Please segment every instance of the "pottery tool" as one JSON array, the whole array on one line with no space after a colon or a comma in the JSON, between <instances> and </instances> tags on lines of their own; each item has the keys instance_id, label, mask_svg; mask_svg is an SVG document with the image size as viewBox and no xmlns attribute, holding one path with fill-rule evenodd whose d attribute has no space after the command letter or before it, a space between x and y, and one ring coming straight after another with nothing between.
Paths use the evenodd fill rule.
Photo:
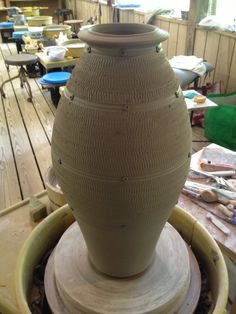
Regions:
<instances>
[{"instance_id":1,"label":"pottery tool","mask_svg":"<svg viewBox=\"0 0 236 314\"><path fill-rule=\"evenodd\" d=\"M231 235L230 234L230 231L222 222L212 215L213 214L208 213L206 216L213 224L227 236Z\"/></svg>"},{"instance_id":2,"label":"pottery tool","mask_svg":"<svg viewBox=\"0 0 236 314\"><path fill-rule=\"evenodd\" d=\"M187 196L196 198L197 199L201 199L208 203L214 202L218 200L218 197L216 193L209 188L209 186L201 185L199 187L198 183L197 186L194 182L193 184L189 181L187 181L184 186L183 191L182 189L183 194L187 195Z\"/></svg>"},{"instance_id":3,"label":"pottery tool","mask_svg":"<svg viewBox=\"0 0 236 314\"><path fill-rule=\"evenodd\" d=\"M200 166L203 170L211 172L212 171L230 171L235 172L236 168L235 166L227 164L213 164L208 162L207 160L203 159L200 162Z\"/></svg>"},{"instance_id":4,"label":"pottery tool","mask_svg":"<svg viewBox=\"0 0 236 314\"><path fill-rule=\"evenodd\" d=\"M233 204L229 203L229 205L228 203L226 207L227 209L232 211L236 209L235 208Z\"/></svg>"},{"instance_id":5,"label":"pottery tool","mask_svg":"<svg viewBox=\"0 0 236 314\"><path fill-rule=\"evenodd\" d=\"M192 173L199 177L197 178L202 178L204 177L209 178L213 180L217 183L219 187L224 187L222 188L228 189L232 191L236 191L234 186L229 182L223 178L221 177L216 176L208 172L206 172L198 170L191 169Z\"/></svg>"},{"instance_id":6,"label":"pottery tool","mask_svg":"<svg viewBox=\"0 0 236 314\"><path fill-rule=\"evenodd\" d=\"M236 200L229 200L231 201L228 203L232 204L235 208L236 206Z\"/></svg>"},{"instance_id":7,"label":"pottery tool","mask_svg":"<svg viewBox=\"0 0 236 314\"><path fill-rule=\"evenodd\" d=\"M193 198L205 201L205 202L210 203L218 201L218 197L216 193L213 191L209 189L207 190L201 190L199 189L198 191L193 188L194 189L189 189L185 187L182 190L182 192L183 194L189 196L190 198L194 197Z\"/></svg>"},{"instance_id":8,"label":"pottery tool","mask_svg":"<svg viewBox=\"0 0 236 314\"><path fill-rule=\"evenodd\" d=\"M228 217L232 218L236 217L236 211L231 211L226 207L223 205L221 204L217 206L217 209L223 214Z\"/></svg>"},{"instance_id":9,"label":"pottery tool","mask_svg":"<svg viewBox=\"0 0 236 314\"><path fill-rule=\"evenodd\" d=\"M197 192L199 191L212 189L210 188L212 187L206 184L203 184L186 180L184 186L186 188Z\"/></svg>"},{"instance_id":10,"label":"pottery tool","mask_svg":"<svg viewBox=\"0 0 236 314\"><path fill-rule=\"evenodd\" d=\"M225 206L230 210L236 210L236 201L234 200L228 200L228 202L223 205L227 205ZM222 202L221 202L222 204L224 203Z\"/></svg>"},{"instance_id":11,"label":"pottery tool","mask_svg":"<svg viewBox=\"0 0 236 314\"><path fill-rule=\"evenodd\" d=\"M201 195L198 193L194 191L184 188L182 189L182 193L190 197L192 197L197 199L201 199Z\"/></svg>"},{"instance_id":12,"label":"pottery tool","mask_svg":"<svg viewBox=\"0 0 236 314\"><path fill-rule=\"evenodd\" d=\"M229 177L234 176L236 175L236 171L234 170L226 170L224 171L211 171L209 174L220 177Z\"/></svg>"},{"instance_id":13,"label":"pottery tool","mask_svg":"<svg viewBox=\"0 0 236 314\"><path fill-rule=\"evenodd\" d=\"M200 195L202 199L203 200L208 203L214 202L218 201L218 197L216 193L210 189L206 190L204 190L200 192Z\"/></svg>"},{"instance_id":14,"label":"pottery tool","mask_svg":"<svg viewBox=\"0 0 236 314\"><path fill-rule=\"evenodd\" d=\"M230 200L235 200L236 202L236 192L228 191L223 189L212 187L211 186L211 190L229 199Z\"/></svg>"},{"instance_id":15,"label":"pottery tool","mask_svg":"<svg viewBox=\"0 0 236 314\"><path fill-rule=\"evenodd\" d=\"M230 203L230 200L226 198L221 195L218 195L218 202L226 206L227 205Z\"/></svg>"},{"instance_id":16,"label":"pottery tool","mask_svg":"<svg viewBox=\"0 0 236 314\"><path fill-rule=\"evenodd\" d=\"M217 215L214 211L201 201L195 199L191 199L192 202L200 207L206 211L210 213L216 217L224 221L229 223L230 224L235 226L236 224L236 219L234 218L224 218L219 215Z\"/></svg>"},{"instance_id":17,"label":"pottery tool","mask_svg":"<svg viewBox=\"0 0 236 314\"><path fill-rule=\"evenodd\" d=\"M220 200L220 196L222 196L227 199L230 201L225 201L224 205L225 204L227 204L233 200L236 207L236 192L230 191L224 189L218 188L211 186L190 181L187 180L184 185L184 187L195 192L200 193L201 191L208 190L208 191L210 190L217 194L217 195ZM222 178L221 179L225 181L227 181ZM222 202L223 204L223 199ZM220 201L221 203L221 200Z\"/></svg>"}]
</instances>

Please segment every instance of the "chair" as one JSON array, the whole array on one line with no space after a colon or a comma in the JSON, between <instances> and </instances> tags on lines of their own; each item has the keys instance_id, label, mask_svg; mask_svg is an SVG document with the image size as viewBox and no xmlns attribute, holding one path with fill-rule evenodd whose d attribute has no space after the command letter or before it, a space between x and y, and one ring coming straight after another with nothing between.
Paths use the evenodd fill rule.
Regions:
<instances>
[{"instance_id":1,"label":"chair","mask_svg":"<svg viewBox=\"0 0 236 314\"><path fill-rule=\"evenodd\" d=\"M27 79L27 75L28 77L29 75L28 71L23 67L29 65L36 64L38 60L38 57L34 55L28 54L19 54L15 55L7 56L4 60L8 70L10 65L15 66L20 66L19 70L18 75L15 76L5 81L1 84L0 91L1 95L5 98L6 96L4 91L3 88L5 84L17 78L21 79L20 80L20 85L23 89L24 86L29 96L27 100L31 102L33 97L30 85Z\"/></svg>"}]
</instances>

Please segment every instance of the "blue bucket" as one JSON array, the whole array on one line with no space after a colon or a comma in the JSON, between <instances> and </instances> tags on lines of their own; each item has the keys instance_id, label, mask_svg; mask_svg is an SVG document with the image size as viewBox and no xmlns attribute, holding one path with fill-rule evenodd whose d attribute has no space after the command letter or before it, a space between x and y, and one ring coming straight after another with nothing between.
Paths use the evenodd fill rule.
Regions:
<instances>
[{"instance_id":1,"label":"blue bucket","mask_svg":"<svg viewBox=\"0 0 236 314\"><path fill-rule=\"evenodd\" d=\"M9 28L13 28L14 24L14 22L1 22L0 24L0 28L7 28L5 29Z\"/></svg>"},{"instance_id":2,"label":"blue bucket","mask_svg":"<svg viewBox=\"0 0 236 314\"><path fill-rule=\"evenodd\" d=\"M22 39L22 36L26 34L28 34L28 32L26 31L15 31L14 33L13 31L12 37L15 39Z\"/></svg>"},{"instance_id":3,"label":"blue bucket","mask_svg":"<svg viewBox=\"0 0 236 314\"><path fill-rule=\"evenodd\" d=\"M59 72L51 72L46 74L41 78L40 83L43 84L51 84L49 85L58 84L66 84L69 79L71 75L71 73L63 71Z\"/></svg>"}]
</instances>

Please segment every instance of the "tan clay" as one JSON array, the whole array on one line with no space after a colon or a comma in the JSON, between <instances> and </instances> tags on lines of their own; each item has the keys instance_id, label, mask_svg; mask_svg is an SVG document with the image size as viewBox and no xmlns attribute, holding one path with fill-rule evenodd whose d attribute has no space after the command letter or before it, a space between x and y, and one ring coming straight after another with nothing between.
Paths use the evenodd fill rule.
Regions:
<instances>
[{"instance_id":1,"label":"tan clay","mask_svg":"<svg viewBox=\"0 0 236 314\"><path fill-rule=\"evenodd\" d=\"M80 32L80 39L90 44L88 50L80 60L73 72L58 107L54 127L52 141L52 152L53 166L59 183L83 233L88 249L90 259L98 270L109 275L120 277L132 276L145 270L153 260L157 240L177 200L186 177L190 162L191 138L189 119L183 96L172 70L159 43L167 38L167 33L150 25L136 24L107 24L96 26ZM70 246L80 245L75 240Z\"/></svg>"}]
</instances>

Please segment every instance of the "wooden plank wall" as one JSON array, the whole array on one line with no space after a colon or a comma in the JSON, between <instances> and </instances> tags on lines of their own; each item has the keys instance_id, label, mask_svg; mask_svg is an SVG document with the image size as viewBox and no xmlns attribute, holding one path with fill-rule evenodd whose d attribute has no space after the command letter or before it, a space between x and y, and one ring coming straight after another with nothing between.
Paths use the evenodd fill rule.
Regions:
<instances>
[{"instance_id":1,"label":"wooden plank wall","mask_svg":"<svg viewBox=\"0 0 236 314\"><path fill-rule=\"evenodd\" d=\"M212 64L215 68L213 74L208 79L208 81L215 82L222 81L222 92L231 92L236 90L236 78L235 74L236 66L236 49L235 45L236 41L236 36L233 34L228 32L212 31L197 28L196 31L194 50L194 54L199 57L202 57Z\"/></svg>"},{"instance_id":2,"label":"wooden plank wall","mask_svg":"<svg viewBox=\"0 0 236 314\"><path fill-rule=\"evenodd\" d=\"M90 17L94 17L98 16L99 12L99 5L97 1L85 0L76 1L70 0L66 0L66 7L72 9L78 19L80 19L84 20L84 24L87 24L87 22ZM108 23L112 22L112 19L113 9L104 4L101 4L101 14L102 12L101 21L103 23Z\"/></svg>"},{"instance_id":3,"label":"wooden plank wall","mask_svg":"<svg viewBox=\"0 0 236 314\"><path fill-rule=\"evenodd\" d=\"M169 19L165 17L158 16L156 19L155 25L156 25L162 29L166 30L170 35L167 41L166 41L162 44L166 54L169 60L170 59L177 55L184 55L185 53L186 43L187 25L186 21L179 20Z\"/></svg>"}]
</instances>

